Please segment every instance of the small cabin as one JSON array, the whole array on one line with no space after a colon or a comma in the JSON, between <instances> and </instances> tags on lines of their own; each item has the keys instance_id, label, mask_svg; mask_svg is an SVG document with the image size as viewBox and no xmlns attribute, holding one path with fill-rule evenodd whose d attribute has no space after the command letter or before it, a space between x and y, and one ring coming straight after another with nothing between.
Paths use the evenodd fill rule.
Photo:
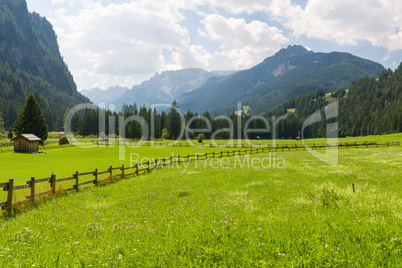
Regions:
<instances>
[{"instance_id":1,"label":"small cabin","mask_svg":"<svg viewBox=\"0 0 402 268\"><path fill-rule=\"evenodd\" d=\"M33 134L22 134L12 139L13 142L14 140L14 152L22 152L33 153L38 152L39 145L42 141L41 139Z\"/></svg>"}]
</instances>

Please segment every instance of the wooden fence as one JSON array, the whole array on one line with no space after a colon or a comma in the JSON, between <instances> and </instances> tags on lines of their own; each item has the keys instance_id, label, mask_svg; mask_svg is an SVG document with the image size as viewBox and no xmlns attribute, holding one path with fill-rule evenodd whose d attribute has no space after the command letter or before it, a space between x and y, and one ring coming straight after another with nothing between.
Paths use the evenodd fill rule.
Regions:
<instances>
[{"instance_id":1,"label":"wooden fence","mask_svg":"<svg viewBox=\"0 0 402 268\"><path fill-rule=\"evenodd\" d=\"M399 142L383 142L379 141L367 142L349 142L331 144L325 143L311 143L305 145L301 144L289 144L275 145L275 146L268 144L222 144L202 143L198 144L194 143L183 143L179 142L177 143L155 142L130 142L124 139L124 145L135 146L142 146L165 147L184 147L207 148L260 148L270 148L274 150L284 148L288 149L289 148L296 150L299 149L304 149L305 147L313 149L334 148L348 148L353 147L357 148L362 147L367 147L392 146L399 145ZM103 145L109 145L109 142L93 141L94 144ZM120 141L116 140L114 144L118 145Z\"/></svg>"},{"instance_id":2,"label":"wooden fence","mask_svg":"<svg viewBox=\"0 0 402 268\"><path fill-rule=\"evenodd\" d=\"M107 170L103 171L96 169L93 171L80 173L77 171L70 177L57 179L56 174L51 174L49 178L37 179L33 177L27 181L25 185L14 186L14 180L12 179L4 183L0 183L0 188L7 192L7 201L0 203L1 210L6 210L6 215L11 216L13 212L13 205L20 205L30 203L36 206L36 198L43 196L53 197L56 193L56 185L61 182L71 181L74 183L71 188L62 190L62 192L77 191L84 185L92 184L96 186L102 183L112 181L117 178L124 178L136 176L156 170L160 167L194 161L204 161L211 158L234 157L249 154L254 154L270 152L301 151L305 151L306 147L298 145L284 145L282 146L272 147L252 148L244 150L236 150L224 152L216 152L183 156L173 156L169 158L161 158L157 159L153 162L138 163L130 168L123 165L120 167L114 167L110 166ZM317 150L335 148L358 148L399 146L400 142L370 142L356 143L343 143L332 145L328 144L314 145L310 148ZM21 189L30 189L30 194L24 201L13 203L13 192ZM41 193L36 193L35 187L39 183L49 183L49 190ZM107 178L100 180L100 176L107 174ZM92 176L89 181L88 176Z\"/></svg>"}]
</instances>

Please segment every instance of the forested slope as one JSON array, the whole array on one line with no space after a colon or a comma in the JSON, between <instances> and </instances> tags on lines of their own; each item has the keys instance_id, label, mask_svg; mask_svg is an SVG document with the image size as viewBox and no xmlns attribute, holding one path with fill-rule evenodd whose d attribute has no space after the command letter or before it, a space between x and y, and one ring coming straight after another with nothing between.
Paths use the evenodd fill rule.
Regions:
<instances>
[{"instance_id":1,"label":"forested slope","mask_svg":"<svg viewBox=\"0 0 402 268\"><path fill-rule=\"evenodd\" d=\"M269 117L287 114L286 120L280 123L278 129L278 137L290 137L294 138L301 129L304 121L312 114L318 110L335 101L339 101L339 115L336 121L339 123L339 133L343 136L358 136L387 134L401 132L402 130L402 63L395 72L389 69L382 72L378 79L365 77L353 83L348 91L342 87L327 97L321 89L313 93L309 93L292 99L274 108L267 111L266 116ZM318 124L312 125L307 131L307 136L316 137L320 137L325 136L326 130L326 121L324 116L324 120Z\"/></svg>"},{"instance_id":2,"label":"forested slope","mask_svg":"<svg viewBox=\"0 0 402 268\"><path fill-rule=\"evenodd\" d=\"M59 51L56 35L51 24L44 18L35 13L28 13L26 0L0 0L0 101L4 115L4 119L9 127L15 121L27 95L31 92L38 94L40 98L50 130L61 130L63 115L67 107L71 107L88 100L78 92L72 76Z\"/></svg>"}]
</instances>

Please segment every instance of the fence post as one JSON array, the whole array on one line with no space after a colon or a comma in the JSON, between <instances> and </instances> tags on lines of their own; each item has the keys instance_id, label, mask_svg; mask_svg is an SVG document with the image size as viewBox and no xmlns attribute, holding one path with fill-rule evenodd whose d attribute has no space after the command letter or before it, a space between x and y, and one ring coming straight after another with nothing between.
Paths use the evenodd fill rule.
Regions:
<instances>
[{"instance_id":1,"label":"fence post","mask_svg":"<svg viewBox=\"0 0 402 268\"><path fill-rule=\"evenodd\" d=\"M31 200L36 207L35 192L35 178L33 177L32 176L30 181L29 181L31 189Z\"/></svg>"},{"instance_id":2,"label":"fence post","mask_svg":"<svg viewBox=\"0 0 402 268\"><path fill-rule=\"evenodd\" d=\"M121 177L124 178L125 177L124 170L124 166L123 164L121 170L122 174L121 172Z\"/></svg>"},{"instance_id":3,"label":"fence post","mask_svg":"<svg viewBox=\"0 0 402 268\"><path fill-rule=\"evenodd\" d=\"M110 166L109 170L110 176L110 180L114 179L113 178L113 173L112 166Z\"/></svg>"},{"instance_id":4,"label":"fence post","mask_svg":"<svg viewBox=\"0 0 402 268\"><path fill-rule=\"evenodd\" d=\"M223 156L223 152L221 150L220 155L221 159Z\"/></svg>"},{"instance_id":5,"label":"fence post","mask_svg":"<svg viewBox=\"0 0 402 268\"><path fill-rule=\"evenodd\" d=\"M53 173L52 173L49 181L51 190L50 189L49 195L52 195L53 193Z\"/></svg>"},{"instance_id":6,"label":"fence post","mask_svg":"<svg viewBox=\"0 0 402 268\"><path fill-rule=\"evenodd\" d=\"M165 168L165 156L163 159L163 165Z\"/></svg>"},{"instance_id":7,"label":"fence post","mask_svg":"<svg viewBox=\"0 0 402 268\"><path fill-rule=\"evenodd\" d=\"M180 155L178 155L177 159L178 157L178 164L180 164Z\"/></svg>"},{"instance_id":8,"label":"fence post","mask_svg":"<svg viewBox=\"0 0 402 268\"><path fill-rule=\"evenodd\" d=\"M56 192L56 174L55 176L52 172L51 179L52 194L53 196Z\"/></svg>"},{"instance_id":9,"label":"fence post","mask_svg":"<svg viewBox=\"0 0 402 268\"><path fill-rule=\"evenodd\" d=\"M93 175L95 176L95 178L94 182L95 186L98 186L98 169L95 169L95 171Z\"/></svg>"},{"instance_id":10,"label":"fence post","mask_svg":"<svg viewBox=\"0 0 402 268\"><path fill-rule=\"evenodd\" d=\"M149 172L150 168L150 161L148 161L147 164L147 172Z\"/></svg>"},{"instance_id":11,"label":"fence post","mask_svg":"<svg viewBox=\"0 0 402 268\"><path fill-rule=\"evenodd\" d=\"M74 175L76 181L76 185L75 186L77 191L79 191L79 177L78 173L79 175L78 170Z\"/></svg>"},{"instance_id":12,"label":"fence post","mask_svg":"<svg viewBox=\"0 0 402 268\"><path fill-rule=\"evenodd\" d=\"M155 162L155 170L157 170L158 164L158 159L156 159Z\"/></svg>"},{"instance_id":13,"label":"fence post","mask_svg":"<svg viewBox=\"0 0 402 268\"><path fill-rule=\"evenodd\" d=\"M209 159L208 158L208 156L206 152L205 154L205 160Z\"/></svg>"},{"instance_id":14,"label":"fence post","mask_svg":"<svg viewBox=\"0 0 402 268\"><path fill-rule=\"evenodd\" d=\"M186 162L190 162L190 155L186 156L188 157L188 161Z\"/></svg>"},{"instance_id":15,"label":"fence post","mask_svg":"<svg viewBox=\"0 0 402 268\"><path fill-rule=\"evenodd\" d=\"M136 164L136 174L138 177L139 173L139 166L137 162Z\"/></svg>"},{"instance_id":16,"label":"fence post","mask_svg":"<svg viewBox=\"0 0 402 268\"><path fill-rule=\"evenodd\" d=\"M3 189L6 191L6 190L8 191L7 206L7 214L8 216L12 216L12 207L13 191L13 187L14 181L13 179L9 179L9 182L7 187Z\"/></svg>"}]
</instances>

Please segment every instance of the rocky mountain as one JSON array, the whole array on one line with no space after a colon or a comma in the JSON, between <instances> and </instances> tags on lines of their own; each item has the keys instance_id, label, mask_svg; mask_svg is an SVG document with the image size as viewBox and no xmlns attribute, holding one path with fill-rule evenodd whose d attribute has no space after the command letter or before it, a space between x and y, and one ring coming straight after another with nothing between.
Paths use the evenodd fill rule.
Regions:
<instances>
[{"instance_id":1,"label":"rocky mountain","mask_svg":"<svg viewBox=\"0 0 402 268\"><path fill-rule=\"evenodd\" d=\"M102 90L99 88L94 88L90 90L84 90L80 91L81 94L89 98L91 102L92 102L97 105L101 102L105 102L106 104L110 104L114 102L114 101L122 96L125 92L130 90L129 88L125 87L114 86L106 90Z\"/></svg>"},{"instance_id":2,"label":"rocky mountain","mask_svg":"<svg viewBox=\"0 0 402 268\"><path fill-rule=\"evenodd\" d=\"M0 108L3 112L8 127L12 125L24 103L25 99L30 92L36 93L40 100L50 130L61 130L63 126L63 116L66 109L89 100L77 92L76 85L59 51L56 35L51 24L37 13L28 13L26 0L0 0Z\"/></svg>"},{"instance_id":3,"label":"rocky mountain","mask_svg":"<svg viewBox=\"0 0 402 268\"><path fill-rule=\"evenodd\" d=\"M111 88L106 91L102 91L99 89L94 89L80 92L91 99L90 100L96 104L100 100L106 100L107 104L114 104L116 107L116 111L119 111L124 104L131 104L136 103L138 107L144 105L148 106L152 104L166 104L170 105L176 99L179 103L183 100L182 96L200 87L209 79L215 77L225 76L234 72L232 71L219 71L209 72L202 69L195 68L193 69L186 69L175 71L166 71L159 74L155 74L150 80L144 82L139 85L135 85L131 90L125 90L119 87ZM125 93L120 94L123 90Z\"/></svg>"},{"instance_id":4,"label":"rocky mountain","mask_svg":"<svg viewBox=\"0 0 402 268\"><path fill-rule=\"evenodd\" d=\"M325 92L331 92L341 87L349 87L353 82L366 76L370 77L379 75L384 68L380 64L345 53L334 52L330 53L315 53L300 46L291 46L281 50L273 56L266 59L255 67L223 77L212 78L199 88L183 95L183 99L179 106L184 110L190 109L195 112L202 112L207 110L211 113L217 112L221 114L228 114L237 109L238 102L245 106L250 106L252 113L264 113L268 109L274 107L291 98L321 89Z\"/></svg>"}]
</instances>

